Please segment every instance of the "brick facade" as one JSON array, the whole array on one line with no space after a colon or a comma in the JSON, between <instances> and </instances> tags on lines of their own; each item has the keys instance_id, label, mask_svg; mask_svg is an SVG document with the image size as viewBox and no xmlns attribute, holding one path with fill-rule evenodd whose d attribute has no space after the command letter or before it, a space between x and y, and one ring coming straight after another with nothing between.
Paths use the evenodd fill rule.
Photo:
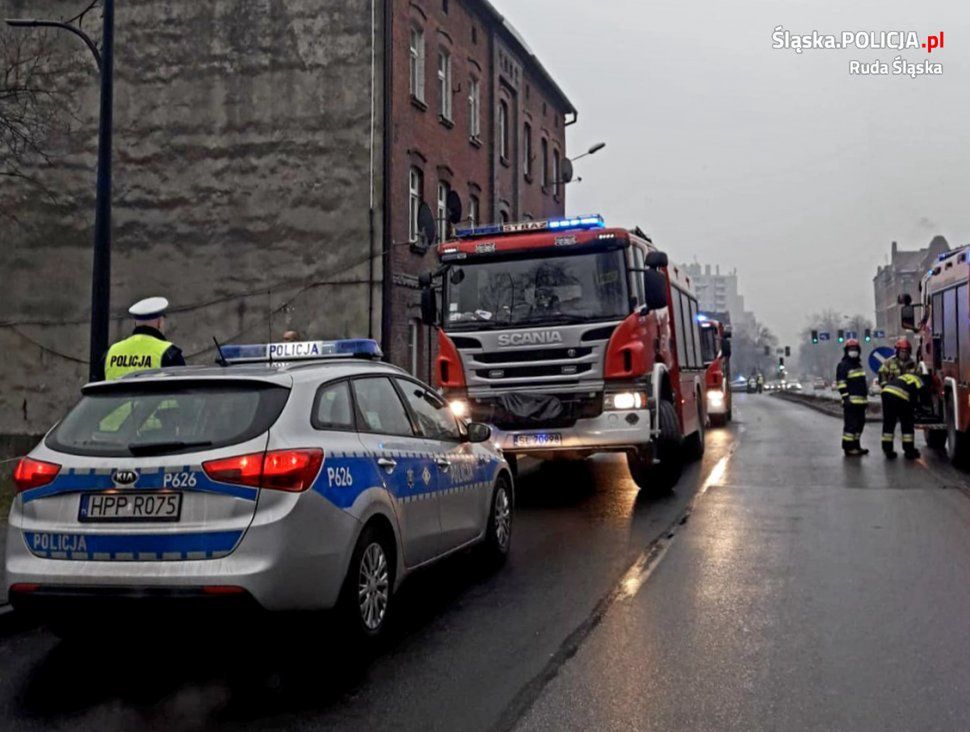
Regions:
<instances>
[{"instance_id":1,"label":"brick facade","mask_svg":"<svg viewBox=\"0 0 970 732\"><path fill-rule=\"evenodd\" d=\"M389 205L392 248L389 258L392 287L385 323L384 345L390 359L428 380L430 359L434 352L433 332L417 325L420 293L415 289L417 274L435 267L434 252L419 256L409 248L410 233L412 170L420 172L422 197L437 215L440 182L460 195L467 224L473 198L478 200L478 222L544 217L564 214L564 188L552 185L553 159L565 159L565 126L574 109L489 3L455 0L394 0L391 29L389 164ZM423 87L412 79L412 34L416 30L423 41ZM444 117L440 75L442 52L450 59L450 118ZM542 188L542 139L547 140L547 185ZM477 105L470 103L470 92L475 81L479 90ZM503 151L501 132L504 120L508 128ZM531 131L531 147L525 142L526 123ZM474 128L471 120L476 106L478 122ZM531 148L531 159L527 170L525 153Z\"/></svg>"}]
</instances>

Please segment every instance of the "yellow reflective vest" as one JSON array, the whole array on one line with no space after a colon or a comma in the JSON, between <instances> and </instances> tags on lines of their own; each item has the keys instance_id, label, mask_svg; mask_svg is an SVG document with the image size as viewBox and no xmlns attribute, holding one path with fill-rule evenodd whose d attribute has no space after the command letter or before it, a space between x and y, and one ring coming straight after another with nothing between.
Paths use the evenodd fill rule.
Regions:
<instances>
[{"instance_id":1,"label":"yellow reflective vest","mask_svg":"<svg viewBox=\"0 0 970 732\"><path fill-rule=\"evenodd\" d=\"M112 380L118 379L132 372L160 368L162 364L163 355L174 345L169 342L151 335L140 333L136 333L131 336L115 344L109 349L105 359L105 380Z\"/></svg>"}]
</instances>

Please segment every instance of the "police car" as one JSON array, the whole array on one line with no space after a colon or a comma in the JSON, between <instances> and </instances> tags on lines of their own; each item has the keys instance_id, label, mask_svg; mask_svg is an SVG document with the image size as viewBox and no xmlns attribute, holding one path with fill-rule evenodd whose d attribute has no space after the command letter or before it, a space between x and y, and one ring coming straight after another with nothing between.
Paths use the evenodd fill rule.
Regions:
<instances>
[{"instance_id":1,"label":"police car","mask_svg":"<svg viewBox=\"0 0 970 732\"><path fill-rule=\"evenodd\" d=\"M514 498L511 471L485 425L460 421L434 391L398 368L381 362L377 343L365 340L222 347L222 366L186 367L149 371L84 387L82 399L17 466L5 565L12 604L17 608L40 613L56 627L70 627L74 610L108 602L157 598L166 602L242 600L269 610L339 609L362 637L375 639L384 632L398 585L412 570L476 544L490 561L501 562L510 548Z\"/></svg>"}]
</instances>

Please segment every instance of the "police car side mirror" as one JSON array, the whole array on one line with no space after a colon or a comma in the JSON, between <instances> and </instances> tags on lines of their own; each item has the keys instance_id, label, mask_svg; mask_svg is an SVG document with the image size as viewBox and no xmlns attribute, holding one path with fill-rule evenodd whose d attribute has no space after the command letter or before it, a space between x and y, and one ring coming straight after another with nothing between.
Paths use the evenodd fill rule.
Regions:
<instances>
[{"instance_id":1,"label":"police car side mirror","mask_svg":"<svg viewBox=\"0 0 970 732\"><path fill-rule=\"evenodd\" d=\"M490 426L482 423L472 422L467 424L467 429L468 441L472 443L482 443L488 441L491 437L492 432Z\"/></svg>"}]
</instances>

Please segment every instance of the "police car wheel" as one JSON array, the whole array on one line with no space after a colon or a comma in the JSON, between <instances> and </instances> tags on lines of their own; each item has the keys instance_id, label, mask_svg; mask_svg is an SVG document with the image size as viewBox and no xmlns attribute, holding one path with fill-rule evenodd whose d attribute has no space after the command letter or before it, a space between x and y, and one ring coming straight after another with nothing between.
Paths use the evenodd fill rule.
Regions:
<instances>
[{"instance_id":1,"label":"police car wheel","mask_svg":"<svg viewBox=\"0 0 970 732\"><path fill-rule=\"evenodd\" d=\"M357 636L366 641L376 641L384 636L392 610L395 564L391 543L386 534L373 525L365 527L358 540L353 553L341 600L343 615Z\"/></svg>"},{"instance_id":2,"label":"police car wheel","mask_svg":"<svg viewBox=\"0 0 970 732\"><path fill-rule=\"evenodd\" d=\"M492 495L491 506L483 546L484 558L489 562L495 564L502 564L507 557L511 543L514 509L514 497L510 483L505 476L500 476L496 482Z\"/></svg>"}]
</instances>

